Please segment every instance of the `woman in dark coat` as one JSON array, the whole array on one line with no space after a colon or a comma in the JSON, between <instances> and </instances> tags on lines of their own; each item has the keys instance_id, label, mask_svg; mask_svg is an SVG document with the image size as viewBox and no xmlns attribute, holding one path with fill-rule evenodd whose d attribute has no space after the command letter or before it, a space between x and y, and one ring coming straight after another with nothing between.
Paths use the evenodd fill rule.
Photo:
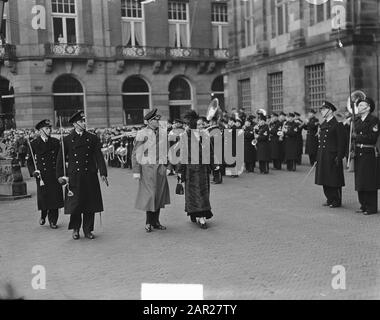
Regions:
<instances>
[{"instance_id":1,"label":"woman in dark coat","mask_svg":"<svg viewBox=\"0 0 380 320\"><path fill-rule=\"evenodd\" d=\"M180 164L178 170L181 181L185 183L185 210L193 223L198 222L202 229L207 229L206 219L210 219L213 215L211 211L210 198L210 177L211 169L210 164L202 164L201 141L201 136L196 133L198 116L195 111L190 111L185 116L185 121L189 128L183 134L182 139L188 139L188 164ZM192 138L199 140L199 164L191 164L191 134L196 135Z\"/></svg>"}]
</instances>

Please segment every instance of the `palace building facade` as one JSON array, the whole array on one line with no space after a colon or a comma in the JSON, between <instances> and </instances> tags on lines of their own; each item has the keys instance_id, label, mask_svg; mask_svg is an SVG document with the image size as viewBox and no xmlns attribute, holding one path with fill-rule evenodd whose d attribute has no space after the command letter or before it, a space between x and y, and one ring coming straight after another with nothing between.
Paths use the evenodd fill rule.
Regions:
<instances>
[{"instance_id":1,"label":"palace building facade","mask_svg":"<svg viewBox=\"0 0 380 320\"><path fill-rule=\"evenodd\" d=\"M155 106L166 119L180 118L187 110L194 109L204 115L210 102L210 95L213 91L224 105L224 80L225 66L229 59L228 42L228 20L227 1L199 0L158 0L154 2L135 0L11 0L5 5L4 30L0 47L0 74L1 114L5 115L8 127L26 128L31 127L42 118L50 118L57 126L61 117L65 126L71 114L77 110L84 110L90 127L103 127L142 124L144 114Z\"/></svg>"},{"instance_id":2,"label":"palace building facade","mask_svg":"<svg viewBox=\"0 0 380 320\"><path fill-rule=\"evenodd\" d=\"M227 104L229 108L240 107L254 111L261 108L271 111L297 111L303 113L312 108L317 109L325 99L331 101L342 111L346 109L351 84L351 90L362 90L379 104L379 65L380 13L378 0L311 1L307 0L230 0L229 5L230 39L230 49L231 61L227 64L228 84L227 90L228 94Z\"/></svg>"}]
</instances>

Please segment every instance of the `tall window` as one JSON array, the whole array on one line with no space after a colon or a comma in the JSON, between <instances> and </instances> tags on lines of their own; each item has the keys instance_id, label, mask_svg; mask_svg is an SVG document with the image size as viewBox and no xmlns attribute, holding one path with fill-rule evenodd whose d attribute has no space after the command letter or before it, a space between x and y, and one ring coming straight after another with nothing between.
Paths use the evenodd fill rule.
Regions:
<instances>
[{"instance_id":1,"label":"tall window","mask_svg":"<svg viewBox=\"0 0 380 320\"><path fill-rule=\"evenodd\" d=\"M150 109L150 93L148 85L144 80L137 76L131 76L124 82L122 90L123 100L123 107L125 118L123 123L127 125L144 124L144 110Z\"/></svg>"},{"instance_id":2,"label":"tall window","mask_svg":"<svg viewBox=\"0 0 380 320\"><path fill-rule=\"evenodd\" d=\"M213 48L220 49L228 48L228 20L227 3L212 3L212 14L211 19L212 23L213 41Z\"/></svg>"},{"instance_id":3,"label":"tall window","mask_svg":"<svg viewBox=\"0 0 380 320\"><path fill-rule=\"evenodd\" d=\"M189 13L189 6L188 2L180 1L168 1L168 10L169 32L169 43L170 47L182 48L183 47L190 47L190 36Z\"/></svg>"},{"instance_id":4,"label":"tall window","mask_svg":"<svg viewBox=\"0 0 380 320\"><path fill-rule=\"evenodd\" d=\"M326 3L317 5L313 4L309 4L310 10L310 25L314 25L323 21L327 20L331 18L331 1L327 1Z\"/></svg>"},{"instance_id":5,"label":"tall window","mask_svg":"<svg viewBox=\"0 0 380 320\"><path fill-rule=\"evenodd\" d=\"M239 104L239 108L241 107L249 109L251 109L252 100L251 89L250 79L246 79L242 80L239 80L238 83L238 92Z\"/></svg>"},{"instance_id":6,"label":"tall window","mask_svg":"<svg viewBox=\"0 0 380 320\"><path fill-rule=\"evenodd\" d=\"M255 41L255 36L254 15L254 0L249 0L245 2L244 1L244 6L242 8L242 13L244 21L244 47L248 47L254 45Z\"/></svg>"},{"instance_id":7,"label":"tall window","mask_svg":"<svg viewBox=\"0 0 380 320\"><path fill-rule=\"evenodd\" d=\"M288 4L287 0L271 0L272 14L272 37L274 37L282 35L288 33L288 18L289 20L288 13Z\"/></svg>"},{"instance_id":8,"label":"tall window","mask_svg":"<svg viewBox=\"0 0 380 320\"><path fill-rule=\"evenodd\" d=\"M4 5L3 18L1 31L0 38L1 42L0 43L1 44L9 43L9 31L7 27L9 7L8 8L8 3L7 1Z\"/></svg>"},{"instance_id":9,"label":"tall window","mask_svg":"<svg viewBox=\"0 0 380 320\"><path fill-rule=\"evenodd\" d=\"M274 112L278 112L283 111L283 73L281 72L277 72L279 73L274 73L269 75L269 87L268 85L269 93L269 106L271 111Z\"/></svg>"},{"instance_id":10,"label":"tall window","mask_svg":"<svg viewBox=\"0 0 380 320\"><path fill-rule=\"evenodd\" d=\"M130 46L145 46L145 31L144 18L143 11L142 0L121 0L122 26L123 44Z\"/></svg>"},{"instance_id":11,"label":"tall window","mask_svg":"<svg viewBox=\"0 0 380 320\"><path fill-rule=\"evenodd\" d=\"M77 25L76 27L77 19L77 15L76 0L52 0L52 12L53 20L54 38L54 42L56 43L77 44Z\"/></svg>"},{"instance_id":12,"label":"tall window","mask_svg":"<svg viewBox=\"0 0 380 320\"><path fill-rule=\"evenodd\" d=\"M325 68L324 64L319 64L306 67L306 85L305 83L306 90L307 106L311 109L316 109L320 107L325 99L326 95L325 74Z\"/></svg>"}]
</instances>

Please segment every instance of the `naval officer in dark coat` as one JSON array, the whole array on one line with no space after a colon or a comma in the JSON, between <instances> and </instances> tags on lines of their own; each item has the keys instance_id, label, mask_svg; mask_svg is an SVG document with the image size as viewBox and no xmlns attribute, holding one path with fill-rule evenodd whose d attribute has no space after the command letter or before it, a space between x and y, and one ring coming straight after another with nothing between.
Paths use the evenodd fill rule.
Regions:
<instances>
[{"instance_id":1,"label":"naval officer in dark coat","mask_svg":"<svg viewBox=\"0 0 380 320\"><path fill-rule=\"evenodd\" d=\"M322 186L327 200L327 202L323 205L332 208L337 208L342 206L342 188L345 184L342 159L344 158L346 149L345 134L343 124L338 122L333 113L338 109L331 103L325 100L320 110L324 121L320 126L319 145L318 149L316 170L315 177L315 183Z\"/></svg>"},{"instance_id":2,"label":"naval officer in dark coat","mask_svg":"<svg viewBox=\"0 0 380 320\"><path fill-rule=\"evenodd\" d=\"M79 230L82 224L82 215L83 217L83 229L85 237L90 239L94 239L93 231L94 227L95 212L103 212L103 202L98 177L98 170L103 181L108 186L107 175L107 168L101 150L101 144L99 138L95 135L86 131L86 121L83 111L79 111L72 116L69 121L74 127L73 131L63 139L63 146L65 154L65 159L68 164L67 171L67 176L64 175L62 148L60 150L57 161L57 170L56 175L62 185L67 183L66 191L65 206L65 214L70 215L69 230L73 229L73 239L76 240L80 239ZM73 193L70 197L69 190Z\"/></svg>"},{"instance_id":3,"label":"naval officer in dark coat","mask_svg":"<svg viewBox=\"0 0 380 320\"><path fill-rule=\"evenodd\" d=\"M309 155L310 165L313 166L315 164L318 150L318 139L319 121L317 117L315 116L316 112L315 110L311 109L308 114L308 118L305 123L303 127L307 132L306 141L305 153Z\"/></svg>"},{"instance_id":4,"label":"naval officer in dark coat","mask_svg":"<svg viewBox=\"0 0 380 320\"><path fill-rule=\"evenodd\" d=\"M31 151L29 148L27 163L30 175L36 177L37 189L37 207L41 212L40 225L44 225L47 217L51 228L56 230L59 213L59 209L63 207L63 193L62 188L56 177L56 165L57 157L60 148L60 144L58 139L51 137L51 124L50 120L46 119L39 122L34 128L39 131L39 136L30 143ZM33 161L33 156L35 157Z\"/></svg>"},{"instance_id":5,"label":"naval officer in dark coat","mask_svg":"<svg viewBox=\"0 0 380 320\"><path fill-rule=\"evenodd\" d=\"M366 99L357 101L358 109L358 116L355 121L354 131L355 151L354 165L355 171L355 189L358 193L360 208L357 212L366 215L376 214L378 211L378 189L380 188L379 181L380 171L378 150L376 149L376 145L379 135L379 119L372 114L375 109L375 103L371 98L367 97Z\"/></svg>"}]
</instances>

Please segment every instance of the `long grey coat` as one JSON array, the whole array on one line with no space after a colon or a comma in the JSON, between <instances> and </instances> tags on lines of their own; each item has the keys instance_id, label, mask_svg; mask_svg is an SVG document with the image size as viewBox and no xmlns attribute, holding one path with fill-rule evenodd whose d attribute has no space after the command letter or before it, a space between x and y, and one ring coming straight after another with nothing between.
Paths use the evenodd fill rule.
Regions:
<instances>
[{"instance_id":1,"label":"long grey coat","mask_svg":"<svg viewBox=\"0 0 380 320\"><path fill-rule=\"evenodd\" d=\"M132 165L133 173L139 173L140 177L137 196L134 208L145 211L157 211L163 208L170 203L170 194L166 171L166 166L163 164L159 164L159 136L151 128L147 127L139 131L136 137L132 154ZM150 148L156 148L156 163L142 164L141 153L139 148L150 150ZM167 143L165 140L163 143Z\"/></svg>"}]
</instances>

